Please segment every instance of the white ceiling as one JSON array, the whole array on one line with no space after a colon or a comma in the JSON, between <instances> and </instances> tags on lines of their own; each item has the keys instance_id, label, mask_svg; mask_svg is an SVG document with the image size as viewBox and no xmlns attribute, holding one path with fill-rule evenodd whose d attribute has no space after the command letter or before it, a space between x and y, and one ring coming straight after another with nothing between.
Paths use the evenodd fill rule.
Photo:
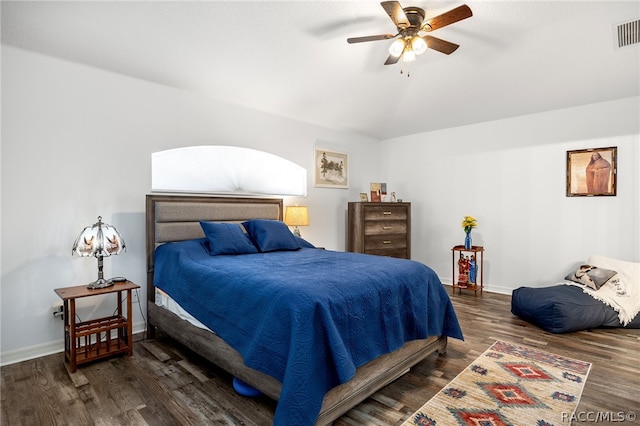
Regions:
<instances>
[{"instance_id":1,"label":"white ceiling","mask_svg":"<svg viewBox=\"0 0 640 426\"><path fill-rule=\"evenodd\" d=\"M117 72L122 74L199 93L222 100L335 129L351 131L380 139L640 95L640 45L615 49L613 25L640 18L640 1L467 1L475 16L429 33L462 46L450 56L430 50L412 63L383 66L391 40L348 45L345 38L395 32L393 24L377 1L183 1L39 2L2 0L2 43ZM403 6L421 6L430 18L460 5L463 1L401 0Z\"/></svg>"}]
</instances>

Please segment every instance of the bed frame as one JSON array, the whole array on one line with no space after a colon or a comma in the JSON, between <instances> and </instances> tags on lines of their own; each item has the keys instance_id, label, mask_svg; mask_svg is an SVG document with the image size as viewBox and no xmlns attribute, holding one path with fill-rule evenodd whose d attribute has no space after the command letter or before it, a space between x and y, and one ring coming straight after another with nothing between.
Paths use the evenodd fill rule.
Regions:
<instances>
[{"instance_id":1,"label":"bed frame","mask_svg":"<svg viewBox=\"0 0 640 426\"><path fill-rule=\"evenodd\" d=\"M214 333L197 327L155 304L155 289L153 284L154 266L154 250L159 244L204 237L199 221L241 222L245 220L261 218L283 220L283 199L222 197L187 195L167 195L151 194L146 196L146 217L148 338L153 338L157 329L275 400L279 399L282 384L272 377L253 369L246 367L240 354ZM325 396L321 410L315 425L327 425L375 392L409 371L411 367L436 351L442 354L446 351L447 336L432 336L426 339L408 342L401 348L391 353L383 355L358 368L355 375L351 380L332 389Z\"/></svg>"}]
</instances>

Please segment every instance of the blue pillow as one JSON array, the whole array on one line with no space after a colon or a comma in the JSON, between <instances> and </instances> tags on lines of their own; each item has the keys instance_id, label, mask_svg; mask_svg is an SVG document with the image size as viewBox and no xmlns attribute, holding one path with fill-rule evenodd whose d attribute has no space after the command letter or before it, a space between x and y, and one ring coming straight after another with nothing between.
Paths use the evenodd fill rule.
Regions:
<instances>
[{"instance_id":1,"label":"blue pillow","mask_svg":"<svg viewBox=\"0 0 640 426\"><path fill-rule=\"evenodd\" d=\"M286 250L299 250L301 246L297 238L289 229L287 225L283 222L275 220L257 219L248 221L242 223L256 247L262 252Z\"/></svg>"},{"instance_id":2,"label":"blue pillow","mask_svg":"<svg viewBox=\"0 0 640 426\"><path fill-rule=\"evenodd\" d=\"M299 243L301 248L316 248L315 246L304 239L296 236L296 240L297 239Z\"/></svg>"},{"instance_id":3,"label":"blue pillow","mask_svg":"<svg viewBox=\"0 0 640 426\"><path fill-rule=\"evenodd\" d=\"M258 253L257 249L253 244L250 239L242 230L239 225L230 223L223 223L205 222L201 221L200 224L209 243L209 251L212 256L227 254L245 254Z\"/></svg>"}]
</instances>

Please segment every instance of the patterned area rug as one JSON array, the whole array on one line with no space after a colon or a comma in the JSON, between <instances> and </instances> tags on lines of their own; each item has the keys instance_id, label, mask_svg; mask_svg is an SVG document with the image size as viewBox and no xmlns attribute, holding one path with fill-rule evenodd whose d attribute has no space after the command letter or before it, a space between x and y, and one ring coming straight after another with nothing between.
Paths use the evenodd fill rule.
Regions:
<instances>
[{"instance_id":1,"label":"patterned area rug","mask_svg":"<svg viewBox=\"0 0 640 426\"><path fill-rule=\"evenodd\" d=\"M591 367L590 363L568 358L531 348L501 341L497 341L486 351L405 422L403 426L417 425L422 426L480 425L485 426L531 425L536 426L569 425L577 407L588 375Z\"/></svg>"}]
</instances>

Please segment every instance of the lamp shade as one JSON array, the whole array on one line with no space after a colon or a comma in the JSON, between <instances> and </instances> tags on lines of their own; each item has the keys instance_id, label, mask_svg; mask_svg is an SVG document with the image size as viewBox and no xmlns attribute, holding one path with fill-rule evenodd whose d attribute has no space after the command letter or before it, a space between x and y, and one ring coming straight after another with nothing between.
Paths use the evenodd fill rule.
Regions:
<instances>
[{"instance_id":1,"label":"lamp shade","mask_svg":"<svg viewBox=\"0 0 640 426\"><path fill-rule=\"evenodd\" d=\"M411 49L405 49L404 53L402 54L402 58L403 62L408 62L415 61L416 57L416 53Z\"/></svg>"},{"instance_id":2,"label":"lamp shade","mask_svg":"<svg viewBox=\"0 0 640 426\"><path fill-rule=\"evenodd\" d=\"M306 206L288 206L286 210L285 219L285 223L289 226L309 226L308 210Z\"/></svg>"},{"instance_id":3,"label":"lamp shade","mask_svg":"<svg viewBox=\"0 0 640 426\"><path fill-rule=\"evenodd\" d=\"M411 45L414 52L418 55L419 55L423 53L427 50L427 44L423 38L417 35L411 39Z\"/></svg>"},{"instance_id":4,"label":"lamp shade","mask_svg":"<svg viewBox=\"0 0 640 426\"><path fill-rule=\"evenodd\" d=\"M76 254L81 257L86 257L95 256L98 260L98 279L88 285L88 288L97 289L107 287L113 285L113 280L105 280L103 276L103 257L107 256L116 255L126 248L124 240L115 227L102 222L101 217L99 215L98 222L90 226L85 227L75 241L72 250L72 254Z\"/></svg>"},{"instance_id":5,"label":"lamp shade","mask_svg":"<svg viewBox=\"0 0 640 426\"><path fill-rule=\"evenodd\" d=\"M74 253L81 257L96 256L94 257L117 255L126 247L124 240L115 227L101 221L101 216L98 216L98 222L90 226L85 227L76 239L72 249L72 254Z\"/></svg>"},{"instance_id":6,"label":"lamp shade","mask_svg":"<svg viewBox=\"0 0 640 426\"><path fill-rule=\"evenodd\" d=\"M401 55L405 48L405 40L402 38L398 38L400 39L397 39L391 44L389 48L389 52L392 56L397 57Z\"/></svg>"}]
</instances>

